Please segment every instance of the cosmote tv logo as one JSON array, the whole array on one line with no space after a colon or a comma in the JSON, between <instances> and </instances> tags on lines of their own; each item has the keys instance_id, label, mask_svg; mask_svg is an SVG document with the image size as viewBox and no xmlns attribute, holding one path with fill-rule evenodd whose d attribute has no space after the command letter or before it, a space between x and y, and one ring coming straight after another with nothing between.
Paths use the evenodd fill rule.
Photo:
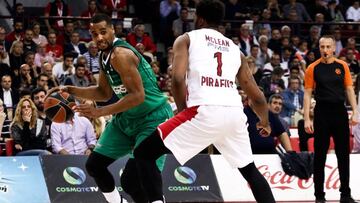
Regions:
<instances>
[{"instance_id":1,"label":"cosmote tv logo","mask_svg":"<svg viewBox=\"0 0 360 203\"><path fill-rule=\"evenodd\" d=\"M191 185L194 184L196 182L197 176L194 170L189 167L185 166L178 166L174 171L174 176L177 181L184 185L170 186L169 185L168 190L172 192L182 191L183 192L202 191L209 191L210 187L209 185L205 185L197 186Z\"/></svg>"},{"instance_id":2,"label":"cosmote tv logo","mask_svg":"<svg viewBox=\"0 0 360 203\"><path fill-rule=\"evenodd\" d=\"M99 188L95 186L93 187L83 187L79 186L82 185L86 180L86 175L84 171L80 168L76 167L68 167L64 169L62 174L64 179L67 183L71 185L71 186L56 187L56 191L62 193L67 193L71 192L75 193L86 192L98 192Z\"/></svg>"}]
</instances>

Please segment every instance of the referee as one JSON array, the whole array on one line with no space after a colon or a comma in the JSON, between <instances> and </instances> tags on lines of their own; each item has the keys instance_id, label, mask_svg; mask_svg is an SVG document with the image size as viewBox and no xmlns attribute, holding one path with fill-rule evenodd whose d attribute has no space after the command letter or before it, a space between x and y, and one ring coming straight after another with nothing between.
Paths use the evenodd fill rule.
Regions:
<instances>
[{"instance_id":1,"label":"referee","mask_svg":"<svg viewBox=\"0 0 360 203\"><path fill-rule=\"evenodd\" d=\"M351 118L351 124L357 123L357 113L356 101L352 83L352 79L350 73L348 65L343 61L336 58L333 54L335 51L335 39L331 36L322 36L319 41L319 46L321 58L310 64L306 71L305 78L304 110L305 130L308 133L314 133L314 181L316 202L325 202L324 181L324 170L328 148L329 148L330 136L332 136L335 144L335 151L337 159L341 185L340 190L341 194L340 203L350 203L357 202L352 199L349 184L349 123L347 111L345 105L346 95L352 108L353 114ZM314 112L314 121L312 122L309 115L311 98L313 90L315 95L316 105Z\"/></svg>"}]
</instances>

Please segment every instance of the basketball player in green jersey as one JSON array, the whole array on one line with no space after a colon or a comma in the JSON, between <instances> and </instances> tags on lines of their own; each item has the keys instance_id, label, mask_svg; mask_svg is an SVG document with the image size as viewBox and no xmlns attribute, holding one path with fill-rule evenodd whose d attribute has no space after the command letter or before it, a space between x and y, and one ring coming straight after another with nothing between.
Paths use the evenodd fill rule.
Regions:
<instances>
[{"instance_id":1,"label":"basketball player in green jersey","mask_svg":"<svg viewBox=\"0 0 360 203\"><path fill-rule=\"evenodd\" d=\"M172 117L173 113L165 95L159 89L157 85L155 76L150 66L145 60L134 48L124 41L115 37L113 26L109 17L103 14L97 14L91 19L90 30L93 40L101 51L100 58L101 67L98 86L92 86L84 88L72 86L64 86L51 90L50 93L56 91L65 91L77 97L98 101L106 101L111 98L113 91L119 99L116 103L99 108L86 104L81 104L75 107L75 111L79 112L82 116L97 117L113 114L115 115L105 129L96 146L93 153L89 156L86 166L87 171L94 179L108 202L113 203L125 202L116 189L113 177L107 168L112 163L117 159L131 153L143 140L154 132L159 124ZM164 157L160 157L156 162L143 159L131 158L128 160L121 178L121 183L124 190L132 197L135 202L163 202L163 198L161 172L164 162Z\"/></svg>"}]
</instances>

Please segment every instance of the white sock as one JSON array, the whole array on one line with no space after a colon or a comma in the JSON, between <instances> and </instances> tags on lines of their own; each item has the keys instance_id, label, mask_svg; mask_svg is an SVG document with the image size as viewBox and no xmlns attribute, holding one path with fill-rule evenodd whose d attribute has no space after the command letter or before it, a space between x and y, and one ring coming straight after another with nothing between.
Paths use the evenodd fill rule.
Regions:
<instances>
[{"instance_id":1,"label":"white sock","mask_svg":"<svg viewBox=\"0 0 360 203\"><path fill-rule=\"evenodd\" d=\"M157 200L155 201L151 202L153 203L163 203L163 201L161 200Z\"/></svg>"},{"instance_id":2,"label":"white sock","mask_svg":"<svg viewBox=\"0 0 360 203\"><path fill-rule=\"evenodd\" d=\"M103 191L103 195L104 195L106 200L108 201L106 202L113 203L117 203L121 202L121 198L119 193L116 188L111 192L105 193Z\"/></svg>"}]
</instances>

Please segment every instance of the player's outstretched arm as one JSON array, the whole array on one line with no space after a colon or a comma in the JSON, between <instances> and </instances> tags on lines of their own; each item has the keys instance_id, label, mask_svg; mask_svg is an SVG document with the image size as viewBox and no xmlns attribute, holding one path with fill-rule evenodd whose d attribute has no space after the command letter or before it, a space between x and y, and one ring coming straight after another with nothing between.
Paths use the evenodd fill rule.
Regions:
<instances>
[{"instance_id":1,"label":"player's outstretched arm","mask_svg":"<svg viewBox=\"0 0 360 203\"><path fill-rule=\"evenodd\" d=\"M185 80L186 72L188 68L188 59L189 55L188 50L189 42L189 38L187 34L183 34L176 39L173 46L174 56L172 66L173 69L172 74L172 87L171 89L177 106L178 112L179 112L186 108L186 85Z\"/></svg>"},{"instance_id":2,"label":"player's outstretched arm","mask_svg":"<svg viewBox=\"0 0 360 203\"><path fill-rule=\"evenodd\" d=\"M264 95L260 90L257 85L249 69L245 56L241 53L241 66L238 72L237 76L240 86L245 92L251 100L252 102L252 107L254 111L257 115L260 120L260 121L257 125L257 127L262 129L259 133L264 136L268 136L270 134L271 130L269 123L268 114L268 108L266 100Z\"/></svg>"}]
</instances>

